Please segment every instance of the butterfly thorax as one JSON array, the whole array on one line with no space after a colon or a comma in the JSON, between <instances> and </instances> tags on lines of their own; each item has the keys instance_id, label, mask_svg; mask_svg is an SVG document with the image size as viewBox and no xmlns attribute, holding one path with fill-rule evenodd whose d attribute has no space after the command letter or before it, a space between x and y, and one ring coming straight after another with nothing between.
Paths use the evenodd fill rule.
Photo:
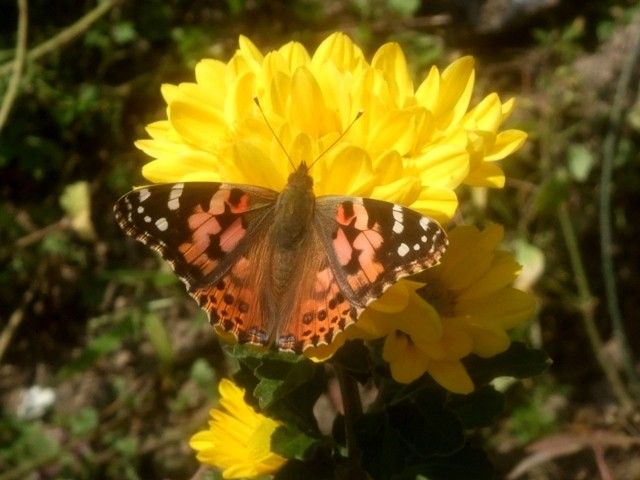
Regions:
<instances>
[{"instance_id":1,"label":"butterfly thorax","mask_svg":"<svg viewBox=\"0 0 640 480\"><path fill-rule=\"evenodd\" d=\"M287 184L278 197L275 207L273 224L270 230L273 248L271 258L265 260L269 263L270 281L267 287L269 291L266 308L270 317L277 318L284 313L280 310L285 306L282 302L294 284L300 280L300 267L304 264L303 257L309 243L315 204L315 199L312 188L313 182L304 163L289 177Z\"/></svg>"},{"instance_id":2,"label":"butterfly thorax","mask_svg":"<svg viewBox=\"0 0 640 480\"><path fill-rule=\"evenodd\" d=\"M278 197L275 209L274 223L271 231L276 249L295 250L303 243L309 232L314 213L315 199L313 192L313 181L309 174L306 164L302 163L298 169L289 176L287 184Z\"/></svg>"}]
</instances>

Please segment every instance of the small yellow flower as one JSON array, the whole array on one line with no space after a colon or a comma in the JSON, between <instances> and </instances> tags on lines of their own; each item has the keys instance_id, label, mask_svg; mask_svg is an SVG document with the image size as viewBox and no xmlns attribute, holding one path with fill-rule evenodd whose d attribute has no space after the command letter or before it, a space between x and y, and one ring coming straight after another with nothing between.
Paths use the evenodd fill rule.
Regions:
<instances>
[{"instance_id":1,"label":"small yellow flower","mask_svg":"<svg viewBox=\"0 0 640 480\"><path fill-rule=\"evenodd\" d=\"M250 478L275 472L284 465L286 459L270 451L270 440L279 423L257 412L244 401L244 391L225 378L219 383L220 401L220 408L215 408L210 411L209 429L197 433L190 439L190 446L197 451L197 457L200 462L222 470L223 478Z\"/></svg>"},{"instance_id":2,"label":"small yellow flower","mask_svg":"<svg viewBox=\"0 0 640 480\"><path fill-rule=\"evenodd\" d=\"M486 358L505 351L511 345L506 330L522 324L531 316L536 305L533 296L509 286L519 273L520 267L509 252L496 250L503 237L503 229L494 224L481 231L473 227L457 227L449 233L450 246L441 264L420 274L420 282L401 282L388 290L382 298L365 311L357 324L347 332L350 337L374 338L387 335L383 355L390 366L393 377L399 382L408 383L416 379L426 372L445 388L457 393L468 393L473 390L473 384L460 360L472 353Z\"/></svg>"}]
</instances>

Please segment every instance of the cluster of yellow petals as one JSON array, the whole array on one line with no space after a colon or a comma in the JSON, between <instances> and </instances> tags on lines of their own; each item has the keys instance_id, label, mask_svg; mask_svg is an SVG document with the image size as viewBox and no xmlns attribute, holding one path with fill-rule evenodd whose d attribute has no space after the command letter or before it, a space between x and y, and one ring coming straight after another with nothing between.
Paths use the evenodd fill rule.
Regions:
<instances>
[{"instance_id":1,"label":"cluster of yellow petals","mask_svg":"<svg viewBox=\"0 0 640 480\"><path fill-rule=\"evenodd\" d=\"M532 295L514 288L510 285L520 272L520 267L511 253L497 249L503 237L503 229L497 225L491 225L481 231L473 227L459 226L449 232L450 246L441 264L423 273L417 281L401 281L388 290L382 298L365 311L356 325L347 331L346 338L377 338L386 336L383 357L389 363L393 377L399 382L408 383L427 373L448 390L457 393L470 393L474 386L461 361L465 357L472 353L484 357L493 356L506 350L511 343L506 331L522 324L534 313L535 301Z\"/></svg>"},{"instance_id":2,"label":"cluster of yellow petals","mask_svg":"<svg viewBox=\"0 0 640 480\"><path fill-rule=\"evenodd\" d=\"M250 184L281 190L293 168L252 99L258 99L266 117L295 164L304 160L310 163L342 134L361 111L361 116L340 141L323 155L312 170L316 195L331 194L365 196L402 204L442 221L450 219L458 206L454 189L462 183L501 187L505 177L495 162L521 147L527 135L519 130L498 131L513 107L514 101L502 102L496 94L489 95L473 108L469 109L474 82L474 63L472 57L463 57L442 71L433 66L420 85L415 89L402 49L395 43L384 44L368 63L361 49L342 33L334 33L324 40L311 56L300 43L292 42L264 56L246 37L240 37L238 50L228 63L208 58L196 64L196 82L162 86L162 93L167 103L167 119L147 126L150 139L137 141L137 146L155 159L143 167L143 175L152 182L215 181Z\"/></svg>"},{"instance_id":3,"label":"cluster of yellow petals","mask_svg":"<svg viewBox=\"0 0 640 480\"><path fill-rule=\"evenodd\" d=\"M250 478L275 472L281 468L287 460L271 451L271 436L280 424L274 420L258 413L244 401L244 391L225 378L219 384L220 406L210 411L209 429L196 433L190 440L190 445L197 453L197 458L200 462L222 470L222 474L224 479Z\"/></svg>"}]
</instances>

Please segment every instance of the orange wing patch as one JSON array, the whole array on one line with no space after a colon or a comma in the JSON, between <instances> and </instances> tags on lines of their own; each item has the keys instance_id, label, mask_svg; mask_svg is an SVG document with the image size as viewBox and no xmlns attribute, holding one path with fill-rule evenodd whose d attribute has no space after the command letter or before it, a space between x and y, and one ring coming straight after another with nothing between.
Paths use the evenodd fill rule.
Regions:
<instances>
[{"instance_id":1,"label":"orange wing patch","mask_svg":"<svg viewBox=\"0 0 640 480\"><path fill-rule=\"evenodd\" d=\"M361 312L362 308L352 304L343 293L327 258L321 247L320 240L314 235L312 248L307 248L307 254L299 264L301 273L297 278L296 287L285 300L285 304L292 306L283 313L284 322L278 330L276 341L277 347L282 350L300 352L309 347L326 345L332 342L339 333L355 322Z\"/></svg>"},{"instance_id":2,"label":"orange wing patch","mask_svg":"<svg viewBox=\"0 0 640 480\"><path fill-rule=\"evenodd\" d=\"M240 343L247 343L255 345L264 346L269 343L271 336L271 329L266 321L265 306L260 286L266 272L260 260L268 254L268 244L264 240L253 245L245 255L241 256L231 268L216 284L196 289L190 293L198 302L201 307L207 311L211 325L221 334L230 334Z\"/></svg>"}]
</instances>

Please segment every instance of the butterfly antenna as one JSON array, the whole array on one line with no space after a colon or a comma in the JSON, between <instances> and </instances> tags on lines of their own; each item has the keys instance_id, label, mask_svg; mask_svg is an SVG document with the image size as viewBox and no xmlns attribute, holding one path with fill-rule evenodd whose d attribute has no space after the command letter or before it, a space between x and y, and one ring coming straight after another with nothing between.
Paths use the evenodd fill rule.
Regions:
<instances>
[{"instance_id":1,"label":"butterfly antenna","mask_svg":"<svg viewBox=\"0 0 640 480\"><path fill-rule=\"evenodd\" d=\"M290 164L295 171L296 167L289 154L284 146L273 128L267 118L261 106L258 98L254 96L253 101L257 106L266 124L284 153L286 156Z\"/></svg>"},{"instance_id":2,"label":"butterfly antenna","mask_svg":"<svg viewBox=\"0 0 640 480\"><path fill-rule=\"evenodd\" d=\"M348 133L351 128L362 115L364 112L361 110L357 112L355 117L346 128L333 143L328 146L308 167L309 169L340 141L344 138L344 136Z\"/></svg>"}]
</instances>

